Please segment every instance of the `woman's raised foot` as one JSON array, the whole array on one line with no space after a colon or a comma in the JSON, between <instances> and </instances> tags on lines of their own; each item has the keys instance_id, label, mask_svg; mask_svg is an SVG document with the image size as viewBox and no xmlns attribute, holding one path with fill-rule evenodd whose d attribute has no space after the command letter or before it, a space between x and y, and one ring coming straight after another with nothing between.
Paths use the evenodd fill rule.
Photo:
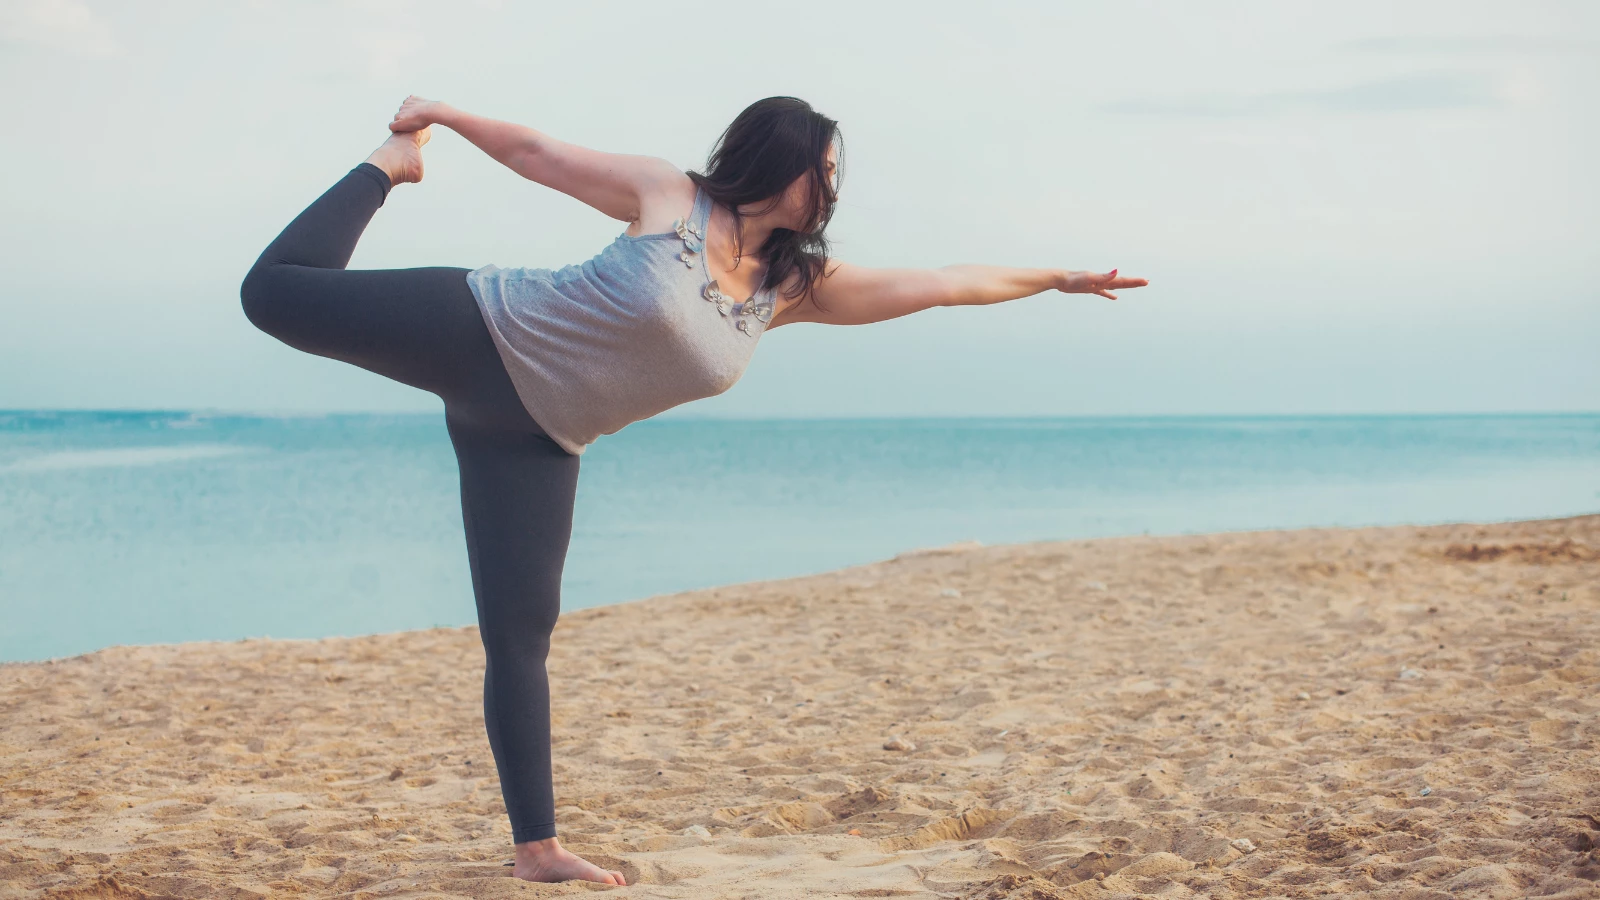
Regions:
<instances>
[{"instance_id":1,"label":"woman's raised foot","mask_svg":"<svg viewBox=\"0 0 1600 900\"><path fill-rule=\"evenodd\" d=\"M572 880L582 880L606 884L624 886L628 883L622 872L604 870L561 847L556 837L545 840L524 842L516 845L516 859L512 875L517 878L535 882L556 882Z\"/></svg>"},{"instance_id":2,"label":"woman's raised foot","mask_svg":"<svg viewBox=\"0 0 1600 900\"><path fill-rule=\"evenodd\" d=\"M392 185L421 182L424 170L421 148L431 139L431 126L414 131L394 133L365 160L384 171L389 177Z\"/></svg>"}]
</instances>

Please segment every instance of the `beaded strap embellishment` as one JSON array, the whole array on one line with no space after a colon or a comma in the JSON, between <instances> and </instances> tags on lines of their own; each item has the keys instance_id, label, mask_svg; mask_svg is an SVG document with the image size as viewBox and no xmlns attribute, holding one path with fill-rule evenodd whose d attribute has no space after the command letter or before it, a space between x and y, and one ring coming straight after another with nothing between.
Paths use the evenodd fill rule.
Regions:
<instances>
[{"instance_id":1,"label":"beaded strap embellishment","mask_svg":"<svg viewBox=\"0 0 1600 900\"><path fill-rule=\"evenodd\" d=\"M684 242L685 249L678 254L678 258L688 267L693 268L694 264L694 254L703 248L704 235L689 221L683 218L679 218L673 222L673 229ZM699 246L695 245L698 240Z\"/></svg>"},{"instance_id":2,"label":"beaded strap embellishment","mask_svg":"<svg viewBox=\"0 0 1600 900\"><path fill-rule=\"evenodd\" d=\"M742 332L750 335L749 318L754 318L764 324L770 322L774 305L770 299L765 303L756 303L753 299L740 304L734 304L730 298L723 294L717 281L713 279L703 288L703 296L709 301L715 303L720 315L729 316L735 305L740 307L737 313L736 327Z\"/></svg>"},{"instance_id":3,"label":"beaded strap embellishment","mask_svg":"<svg viewBox=\"0 0 1600 900\"><path fill-rule=\"evenodd\" d=\"M753 302L736 303L722 292L716 280L712 279L705 286L702 293L705 299L715 304L718 311L722 316L737 315L736 326L742 333L751 334L748 319L752 317L764 324L770 322L775 305L769 300L761 305ZM704 250L704 234L689 219L679 218L673 224L673 229L684 243L684 248L676 257L688 267L693 268L695 264L695 254ZM735 312L735 306L740 308Z\"/></svg>"}]
</instances>

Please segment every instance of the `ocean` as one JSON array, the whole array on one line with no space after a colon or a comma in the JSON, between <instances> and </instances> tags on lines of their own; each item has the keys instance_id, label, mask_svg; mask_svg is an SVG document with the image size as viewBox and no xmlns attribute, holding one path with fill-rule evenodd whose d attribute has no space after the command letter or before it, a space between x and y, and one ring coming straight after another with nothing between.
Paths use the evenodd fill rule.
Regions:
<instances>
[{"instance_id":1,"label":"ocean","mask_svg":"<svg viewBox=\"0 0 1600 900\"><path fill-rule=\"evenodd\" d=\"M1541 518L1600 512L1600 414L1557 415L783 420L653 419L600 439L582 458L574 536L563 579L564 609L590 607L702 587L799 575L882 559L910 549L974 540L989 544L1126 535ZM0 662L60 657L111 645L261 637L299 638L376 633L474 622L454 463L441 415L248 416L187 412L0 411Z\"/></svg>"}]
</instances>

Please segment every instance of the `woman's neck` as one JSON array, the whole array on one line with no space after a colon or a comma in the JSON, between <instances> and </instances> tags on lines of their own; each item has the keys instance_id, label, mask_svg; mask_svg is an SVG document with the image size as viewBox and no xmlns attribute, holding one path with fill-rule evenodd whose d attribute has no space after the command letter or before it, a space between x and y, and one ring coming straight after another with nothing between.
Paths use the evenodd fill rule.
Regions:
<instances>
[{"instance_id":1,"label":"woman's neck","mask_svg":"<svg viewBox=\"0 0 1600 900\"><path fill-rule=\"evenodd\" d=\"M777 209L763 215L744 215L742 225L731 211L720 205L714 205L711 214L718 221L711 230L717 237L719 255L731 260L741 253L745 257L755 258L775 229L790 227L787 222L781 221ZM735 243L735 228L742 228L742 252ZM759 204L751 204L750 208L759 208Z\"/></svg>"}]
</instances>

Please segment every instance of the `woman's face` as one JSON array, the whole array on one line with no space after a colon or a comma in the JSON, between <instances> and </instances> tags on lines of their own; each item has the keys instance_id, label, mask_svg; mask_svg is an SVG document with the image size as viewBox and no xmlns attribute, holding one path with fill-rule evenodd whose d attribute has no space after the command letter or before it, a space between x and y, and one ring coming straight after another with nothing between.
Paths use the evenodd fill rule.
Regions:
<instances>
[{"instance_id":1,"label":"woman's face","mask_svg":"<svg viewBox=\"0 0 1600 900\"><path fill-rule=\"evenodd\" d=\"M790 214L789 218L797 230L810 216L805 207L807 198L809 173L797 177L787 189L784 205ZM830 143L825 157L824 168L832 187L837 191L837 156L836 147ZM826 205L826 197L817 197L819 211Z\"/></svg>"}]
</instances>

